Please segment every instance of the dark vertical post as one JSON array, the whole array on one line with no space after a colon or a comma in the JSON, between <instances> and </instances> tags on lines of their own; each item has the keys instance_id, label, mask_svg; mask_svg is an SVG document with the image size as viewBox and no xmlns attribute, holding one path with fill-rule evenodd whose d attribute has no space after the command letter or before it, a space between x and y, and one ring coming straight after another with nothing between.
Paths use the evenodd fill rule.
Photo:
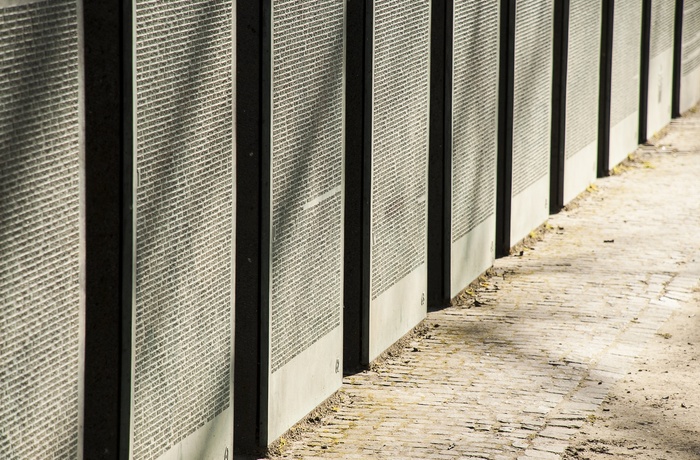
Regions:
<instances>
[{"instance_id":1,"label":"dark vertical post","mask_svg":"<svg viewBox=\"0 0 700 460\"><path fill-rule=\"evenodd\" d=\"M352 372L360 369L362 348L363 288L363 267L365 262L363 250L363 210L364 128L365 62L365 0L348 0L346 7L347 32L346 37L346 77L345 150L345 216L344 231L345 235L344 248L344 344L344 372Z\"/></svg>"},{"instance_id":2,"label":"dark vertical post","mask_svg":"<svg viewBox=\"0 0 700 460\"><path fill-rule=\"evenodd\" d=\"M610 166L609 161L611 93L612 63L613 35L614 15L614 0L603 0L603 13L601 45L600 86L599 109L599 119L598 160L598 177L604 177L609 175Z\"/></svg>"},{"instance_id":3,"label":"dark vertical post","mask_svg":"<svg viewBox=\"0 0 700 460\"><path fill-rule=\"evenodd\" d=\"M680 109L681 83L682 75L682 61L683 39L683 27L684 5L684 0L676 0L674 38L674 42L673 81L672 110L672 117L676 118L681 116Z\"/></svg>"},{"instance_id":4,"label":"dark vertical post","mask_svg":"<svg viewBox=\"0 0 700 460\"><path fill-rule=\"evenodd\" d=\"M263 11L261 2L238 2L236 9L236 65L236 128L237 196L236 213L238 223L236 237L236 312L234 380L234 449L237 454L253 453L258 449L259 431L260 346L261 316L260 306L261 278L261 245L262 217L261 212L263 137L263 103L262 96L263 48L262 33Z\"/></svg>"},{"instance_id":5,"label":"dark vertical post","mask_svg":"<svg viewBox=\"0 0 700 460\"><path fill-rule=\"evenodd\" d=\"M496 257L505 256L509 254L511 243L510 239L511 219L512 185L512 156L513 128L515 33L516 0L502 0L501 5L500 63L499 74L499 111L498 134L497 201Z\"/></svg>"},{"instance_id":6,"label":"dark vertical post","mask_svg":"<svg viewBox=\"0 0 700 460\"><path fill-rule=\"evenodd\" d=\"M121 160L121 217L122 229L120 245L121 253L121 331L120 396L119 458L125 460L129 458L130 438L131 396L131 372L132 360L131 356L134 268L135 263L133 252L134 237L133 192L135 176L133 143L135 134L133 128L134 92L132 51L133 53L132 25L133 9L131 1L123 1L122 6L122 51L121 55L122 71L122 114L123 146Z\"/></svg>"},{"instance_id":7,"label":"dark vertical post","mask_svg":"<svg viewBox=\"0 0 700 460\"><path fill-rule=\"evenodd\" d=\"M441 9L444 16L444 20L432 26L434 28L442 25L443 29L439 36L443 39L442 48L435 49L436 53L442 51L443 62L439 69L431 69L431 73L442 71L442 93L434 94L434 98L443 97L435 102L443 115L442 122L442 185L441 190L435 192L441 192L443 196L442 205L443 218L441 235L443 260L442 265L442 296L436 304L429 303L429 307L448 306L451 300L451 284L452 274L451 270L452 218L452 131L452 113L454 37L454 0L446 0ZM430 266L428 272L430 290ZM432 238L429 232L429 245ZM437 59L435 56L430 59ZM433 35L433 40L437 39ZM433 191L429 190L429 195Z\"/></svg>"},{"instance_id":8,"label":"dark vertical post","mask_svg":"<svg viewBox=\"0 0 700 460\"><path fill-rule=\"evenodd\" d=\"M448 306L450 299L450 238L451 154L446 139L447 128L446 124L447 90L446 82L450 79L449 72L446 73L446 63L451 55L446 53L446 42L451 43L452 24L451 15L446 15L446 4L451 4L453 0L433 0L431 20L431 65L430 132L428 208L428 306L434 308ZM450 39L446 39L449 34Z\"/></svg>"},{"instance_id":9,"label":"dark vertical post","mask_svg":"<svg viewBox=\"0 0 700 460\"><path fill-rule=\"evenodd\" d=\"M638 134L639 138L638 141L641 145L646 142L648 138L648 108L649 78L651 34L652 6L652 0L643 0L642 11L641 57L640 80L639 127Z\"/></svg>"},{"instance_id":10,"label":"dark vertical post","mask_svg":"<svg viewBox=\"0 0 700 460\"><path fill-rule=\"evenodd\" d=\"M87 459L117 459L119 455L121 319L120 272L121 197L122 113L121 16L120 3L105 4L94 0L82 0L84 45L83 49L85 148L84 166L85 284L85 343L83 456Z\"/></svg>"},{"instance_id":11,"label":"dark vertical post","mask_svg":"<svg viewBox=\"0 0 700 460\"><path fill-rule=\"evenodd\" d=\"M362 217L361 226L362 264L361 305L362 341L360 349L362 364L370 364L365 362L364 357L369 355L369 338L370 288L370 255L371 244L370 240L371 230L370 226L371 206L371 184L372 164L371 159L372 152L371 147L372 125L372 80L373 76L372 67L373 32L374 0L365 0L364 57L363 75L364 83L363 104L362 175Z\"/></svg>"},{"instance_id":12,"label":"dark vertical post","mask_svg":"<svg viewBox=\"0 0 700 460\"><path fill-rule=\"evenodd\" d=\"M554 16L554 40L553 53L554 57L553 70L552 101L552 123L551 146L550 182L550 213L557 213L564 207L565 144L566 124L566 104L568 61L569 17L570 0L555 1Z\"/></svg>"},{"instance_id":13,"label":"dark vertical post","mask_svg":"<svg viewBox=\"0 0 700 460\"><path fill-rule=\"evenodd\" d=\"M268 399L270 347L270 249L271 209L271 66L271 0L263 0L262 5L262 24L260 29L262 37L261 112L261 156L259 178L260 176L260 227L259 231L260 263L260 287L258 292L259 300L259 355L258 426L258 447L266 447L272 440L267 438L268 412Z\"/></svg>"}]
</instances>

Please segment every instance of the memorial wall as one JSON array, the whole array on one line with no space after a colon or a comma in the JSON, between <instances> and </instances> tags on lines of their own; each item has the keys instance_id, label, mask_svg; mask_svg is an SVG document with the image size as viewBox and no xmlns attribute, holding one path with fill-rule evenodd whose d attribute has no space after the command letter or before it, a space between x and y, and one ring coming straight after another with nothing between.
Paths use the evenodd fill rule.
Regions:
<instances>
[{"instance_id":1,"label":"memorial wall","mask_svg":"<svg viewBox=\"0 0 700 460\"><path fill-rule=\"evenodd\" d=\"M509 241L514 244L523 239L532 230L544 222L549 214L551 111L553 68L553 32L554 0L520 0L515 2L514 56L513 69L512 147L512 155L510 216L503 217L510 219Z\"/></svg>"},{"instance_id":2,"label":"memorial wall","mask_svg":"<svg viewBox=\"0 0 700 460\"><path fill-rule=\"evenodd\" d=\"M34 458L78 458L82 449L79 440L82 417L83 277L82 228L82 88L79 2L73 0L39 1L0 1L0 159L0 355L0 457L10 460Z\"/></svg>"},{"instance_id":3,"label":"memorial wall","mask_svg":"<svg viewBox=\"0 0 700 460\"><path fill-rule=\"evenodd\" d=\"M565 126L564 153L565 157L563 193L563 205L568 203L586 189L597 177L598 143L598 129L600 58L602 16L602 1L580 0L570 0L566 81Z\"/></svg>"},{"instance_id":4,"label":"memorial wall","mask_svg":"<svg viewBox=\"0 0 700 460\"><path fill-rule=\"evenodd\" d=\"M450 216L450 299L458 294L461 290L492 265L495 256L497 151L498 147L499 63L499 23L500 2L485 2L477 0L455 0L453 8L452 58L448 73L448 140L446 144L447 153L450 157L451 173Z\"/></svg>"},{"instance_id":5,"label":"memorial wall","mask_svg":"<svg viewBox=\"0 0 700 460\"><path fill-rule=\"evenodd\" d=\"M129 452L132 459L221 458L232 454L233 416L232 398L233 328L233 294L234 198L235 182L234 167L233 2L229 0L160 3L135 0L132 13L132 112L127 115L132 121L132 169L133 237L131 249L132 278Z\"/></svg>"},{"instance_id":6,"label":"memorial wall","mask_svg":"<svg viewBox=\"0 0 700 460\"><path fill-rule=\"evenodd\" d=\"M700 100L700 0L683 0L682 41L680 91L680 114L684 113L696 105Z\"/></svg>"},{"instance_id":7,"label":"memorial wall","mask_svg":"<svg viewBox=\"0 0 700 460\"><path fill-rule=\"evenodd\" d=\"M638 146L640 97L646 102L647 137L669 124L674 91L684 112L700 101L700 0L650 2L648 11L642 1L536 0L371 0L271 0L236 4L235 0L164 2L135 0L109 12L110 35L96 40L96 27L83 27L87 2L92 19L100 17L91 1L0 0L0 312L0 457L15 460L30 458L90 458L95 451L110 459L232 458L235 453L251 454L269 445L341 387L343 375L372 362L426 317L428 305L428 230L441 239L440 296L453 298L548 217L553 197L567 204L599 175L625 159ZM121 72L101 73L95 67L112 42L111 61ZM648 91L640 96L640 69L645 57L648 48ZM102 264L121 274L112 283L99 281ZM109 157L114 163L103 176L95 166ZM106 132L110 146L92 151ZM95 250L112 238L114 248ZM675 64L680 85L673 88Z\"/></svg>"}]
</instances>

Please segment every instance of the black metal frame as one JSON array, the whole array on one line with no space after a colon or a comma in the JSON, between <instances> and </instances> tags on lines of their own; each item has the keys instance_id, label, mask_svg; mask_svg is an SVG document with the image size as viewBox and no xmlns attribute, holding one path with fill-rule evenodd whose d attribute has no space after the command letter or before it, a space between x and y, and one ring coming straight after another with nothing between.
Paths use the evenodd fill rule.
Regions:
<instances>
[{"instance_id":1,"label":"black metal frame","mask_svg":"<svg viewBox=\"0 0 700 460\"><path fill-rule=\"evenodd\" d=\"M121 312L122 316L121 329L121 344L120 409L119 458L125 460L129 459L131 405L132 331L134 267L133 248L135 241L134 228L133 189L135 177L133 142L136 134L133 132L134 110L133 62L132 57L134 46L132 35L133 6L131 1L123 1L122 6L122 83L123 107L122 127L123 135L121 193L122 197L121 216L122 229L121 250Z\"/></svg>"},{"instance_id":2,"label":"black metal frame","mask_svg":"<svg viewBox=\"0 0 700 460\"><path fill-rule=\"evenodd\" d=\"M498 139L497 196L496 257L509 255L511 244L510 238L511 224L512 186L512 161L514 90L514 68L516 0L502 0L501 7L500 42Z\"/></svg>"},{"instance_id":3,"label":"black metal frame","mask_svg":"<svg viewBox=\"0 0 700 460\"><path fill-rule=\"evenodd\" d=\"M272 47L271 38L272 0L262 0L262 22L261 26L262 42L262 72L261 76L262 96L262 114L260 186L260 285L259 298L260 320L260 340L259 351L260 355L259 378L259 436L258 443L259 447L265 447L274 440L268 438L267 433L268 417L267 419L268 400L270 347L270 292L271 234L271 216L272 212L271 195L271 109L272 87L271 76L272 58L271 53Z\"/></svg>"},{"instance_id":4,"label":"black metal frame","mask_svg":"<svg viewBox=\"0 0 700 460\"><path fill-rule=\"evenodd\" d=\"M372 100L373 60L374 0L366 0L365 13L365 38L363 74L364 78L363 109L363 143L362 156L363 160L362 181L362 220L361 224L362 232L362 259L361 314L360 318L362 331L360 363L364 365L369 364L366 358L369 354L369 324L371 296L370 289L371 231L371 195L372 173Z\"/></svg>"},{"instance_id":5,"label":"black metal frame","mask_svg":"<svg viewBox=\"0 0 700 460\"><path fill-rule=\"evenodd\" d=\"M265 116L263 75L264 71L263 56L263 8L261 2L239 2L236 8L236 154L237 221L246 223L237 227L236 236L235 319L236 317L234 376L234 454L252 454L258 452L260 445L260 392L261 384L260 377L264 368L261 362L262 318L261 293L266 289L262 274L267 265L263 254L264 243L263 232L265 228L263 207L265 183L262 179L265 166L263 162L265 139L263 121Z\"/></svg>"},{"instance_id":6,"label":"black metal frame","mask_svg":"<svg viewBox=\"0 0 700 460\"><path fill-rule=\"evenodd\" d=\"M366 57L365 56L366 0L348 0L346 6L347 30L355 33L346 33L346 58L345 167L344 276L343 347L344 373L350 373L361 369L364 305L366 275L364 267L367 260L366 249L363 245L365 238L367 216L364 201L365 190L364 180L365 160L364 156L366 83L365 76Z\"/></svg>"},{"instance_id":7,"label":"black metal frame","mask_svg":"<svg viewBox=\"0 0 700 460\"><path fill-rule=\"evenodd\" d=\"M568 61L569 21L570 0L555 1L554 14L554 53L552 96L552 121L550 175L550 213L554 214L560 211L564 206L565 152L566 118Z\"/></svg>"},{"instance_id":8,"label":"black metal frame","mask_svg":"<svg viewBox=\"0 0 700 460\"><path fill-rule=\"evenodd\" d=\"M451 255L451 200L452 178L451 132L452 80L453 30L453 0L433 0L431 7L431 70L429 178L428 189L428 308L440 308L448 306L450 301Z\"/></svg>"},{"instance_id":9,"label":"black metal frame","mask_svg":"<svg viewBox=\"0 0 700 460\"><path fill-rule=\"evenodd\" d=\"M83 37L81 52L83 63L83 124L84 128L83 175L84 263L82 267L84 279L84 327L83 422L82 454L84 458L119 459L123 412L122 399L122 333L130 331L123 328L122 312L129 306L131 265L124 258L125 249L131 247L130 210L124 204L131 193L131 164L130 149L125 149L124 139L131 136L125 130L127 117L129 88L124 71L126 57L123 51L130 48L122 29L122 16L128 14L128 5L108 4L92 0L83 0L78 11ZM129 290L123 293L121 288L127 286Z\"/></svg>"},{"instance_id":10,"label":"black metal frame","mask_svg":"<svg viewBox=\"0 0 700 460\"><path fill-rule=\"evenodd\" d=\"M649 82L651 33L652 9L652 0L643 0L642 11L642 23L641 52L639 108L639 116L638 143L642 144L646 142L648 138L648 132Z\"/></svg>"},{"instance_id":11,"label":"black metal frame","mask_svg":"<svg viewBox=\"0 0 700 460\"><path fill-rule=\"evenodd\" d=\"M683 39L683 27L684 5L684 0L676 0L675 18L674 25L674 50L673 73L672 115L673 119L681 116L680 109L681 87L682 75L682 61Z\"/></svg>"},{"instance_id":12,"label":"black metal frame","mask_svg":"<svg viewBox=\"0 0 700 460\"><path fill-rule=\"evenodd\" d=\"M363 358L366 354L366 338L368 334L369 294L370 226L371 162L371 67L373 0L348 0L346 6L347 30L353 30L357 33L347 33L346 57L345 168L344 277L343 348L344 374L353 373L363 368L366 363Z\"/></svg>"},{"instance_id":13,"label":"black metal frame","mask_svg":"<svg viewBox=\"0 0 700 460\"><path fill-rule=\"evenodd\" d=\"M612 65L613 32L614 18L614 0L603 0L603 10L601 44L599 113L598 146L598 177L604 177L609 175L610 167L610 153L609 149L610 145L611 89Z\"/></svg>"}]
</instances>

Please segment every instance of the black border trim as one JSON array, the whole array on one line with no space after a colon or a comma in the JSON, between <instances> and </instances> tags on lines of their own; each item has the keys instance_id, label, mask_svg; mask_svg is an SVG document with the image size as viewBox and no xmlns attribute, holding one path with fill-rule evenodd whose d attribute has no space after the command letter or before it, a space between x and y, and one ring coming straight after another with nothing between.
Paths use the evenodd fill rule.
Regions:
<instances>
[{"instance_id":1,"label":"black border trim","mask_svg":"<svg viewBox=\"0 0 700 460\"><path fill-rule=\"evenodd\" d=\"M684 0L676 0L675 18L674 27L674 46L673 77L672 112L672 118L676 118L681 117L680 108L682 73L682 61L683 39L684 5Z\"/></svg>"},{"instance_id":2,"label":"black border trim","mask_svg":"<svg viewBox=\"0 0 700 460\"><path fill-rule=\"evenodd\" d=\"M124 7L118 3L106 4L97 0L78 1L78 14L82 3L82 16L77 19L84 33L80 49L83 54L84 127L83 178L85 239L84 244L85 256L83 270L85 285L84 335L83 430L82 457L86 459L115 459L119 457L120 444L122 397L122 333L123 311L126 307L123 300L124 248L125 235L122 220L128 210L124 208L124 162L125 117L124 108L124 26Z\"/></svg>"},{"instance_id":3,"label":"black border trim","mask_svg":"<svg viewBox=\"0 0 700 460\"><path fill-rule=\"evenodd\" d=\"M238 224L236 231L235 331L234 390L234 454L254 454L259 452L260 426L260 417L261 331L261 308L260 304L261 280L260 274L264 264L261 259L261 192L262 184L261 180L263 140L262 29L263 14L261 2L239 2L236 8L236 121L236 186L237 192L236 213Z\"/></svg>"},{"instance_id":4,"label":"black border trim","mask_svg":"<svg viewBox=\"0 0 700 460\"><path fill-rule=\"evenodd\" d=\"M343 356L344 373L352 373L361 369L363 340L364 289L366 256L363 243L365 237L364 220L366 219L363 199L364 189L364 117L366 92L365 87L365 63L366 21L365 0L347 0L346 5L346 49L345 170L344 273Z\"/></svg>"},{"instance_id":5,"label":"black border trim","mask_svg":"<svg viewBox=\"0 0 700 460\"><path fill-rule=\"evenodd\" d=\"M447 307L450 301L451 259L450 247L451 209L451 132L449 128L451 124L451 88L453 24L453 0L431 0L431 65L430 74L431 82L430 99L428 213L428 309Z\"/></svg>"},{"instance_id":6,"label":"black border trim","mask_svg":"<svg viewBox=\"0 0 700 460\"><path fill-rule=\"evenodd\" d=\"M609 175L610 169L609 163L610 145L611 89L612 67L613 34L614 18L614 0L603 0L602 34L601 35L600 81L598 147L598 163L597 172L598 177L605 177Z\"/></svg>"},{"instance_id":7,"label":"black border trim","mask_svg":"<svg viewBox=\"0 0 700 460\"><path fill-rule=\"evenodd\" d=\"M443 54L443 62L441 68L444 73L443 78L442 99L443 123L442 129L443 133L443 182L442 186L443 200L442 208L443 212L443 235L442 235L444 258L442 266L443 274L442 286L443 296L440 302L436 303L433 307L449 307L451 300L452 268L451 252L452 244L452 190L453 154L452 150L453 100L454 13L454 0L445 0L444 11L444 20L442 21L444 42L442 50ZM429 302L428 307L432 307Z\"/></svg>"},{"instance_id":8,"label":"black border trim","mask_svg":"<svg viewBox=\"0 0 700 460\"><path fill-rule=\"evenodd\" d=\"M549 208L550 214L558 213L564 206L565 153L568 61L569 26L570 14L570 0L555 1L554 18L554 48L553 52L554 58L553 70L551 148L550 175L550 204Z\"/></svg>"},{"instance_id":9,"label":"black border trim","mask_svg":"<svg viewBox=\"0 0 700 460\"><path fill-rule=\"evenodd\" d=\"M639 111L638 143L642 144L646 142L648 138L648 125L650 65L651 26L652 18L652 0L643 0L642 9L641 59L640 76Z\"/></svg>"},{"instance_id":10,"label":"black border trim","mask_svg":"<svg viewBox=\"0 0 700 460\"><path fill-rule=\"evenodd\" d=\"M512 162L514 83L514 67L515 35L516 0L502 0L501 5L500 40L499 91L498 147L497 186L497 198L496 253L497 257L507 256L510 251L511 212L512 198Z\"/></svg>"},{"instance_id":11,"label":"black border trim","mask_svg":"<svg viewBox=\"0 0 700 460\"><path fill-rule=\"evenodd\" d=\"M260 377L259 447L265 447L275 439L269 439L267 414L269 407L268 395L269 389L270 339L270 311L271 215L272 209L270 184L271 180L271 129L272 55L271 31L272 25L272 0L262 0L262 72L261 76L262 96L261 115L262 113L260 188L260 289L259 295L260 315Z\"/></svg>"},{"instance_id":12,"label":"black border trim","mask_svg":"<svg viewBox=\"0 0 700 460\"><path fill-rule=\"evenodd\" d=\"M135 134L133 129L135 88L133 86L133 53L135 44L133 42L133 6L131 0L122 2L122 92L123 113L122 122L123 137L121 191L121 221L122 225L121 242L121 302L122 310L121 333L121 366L120 389L121 400L120 404L119 459L129 459L130 443L132 347L133 290L134 276L133 270L134 266L133 247L135 243L135 236L133 230L134 221L133 198L133 188L136 172L134 166L134 153L133 145Z\"/></svg>"},{"instance_id":13,"label":"black border trim","mask_svg":"<svg viewBox=\"0 0 700 460\"><path fill-rule=\"evenodd\" d=\"M362 334L361 363L365 365L369 364L369 324L371 296L370 286L371 234L371 196L372 174L372 102L373 60L374 0L366 0L365 15L365 27L364 34L365 40L364 63L364 91L363 124L364 128L363 147L362 207L362 285L361 289L362 295Z\"/></svg>"}]
</instances>

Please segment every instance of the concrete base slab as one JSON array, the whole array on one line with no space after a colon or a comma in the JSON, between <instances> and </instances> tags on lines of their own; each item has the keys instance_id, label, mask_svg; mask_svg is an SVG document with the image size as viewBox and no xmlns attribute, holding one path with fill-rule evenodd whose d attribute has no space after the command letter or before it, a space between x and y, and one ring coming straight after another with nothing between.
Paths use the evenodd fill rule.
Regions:
<instances>
[{"instance_id":1,"label":"concrete base slab","mask_svg":"<svg viewBox=\"0 0 700 460\"><path fill-rule=\"evenodd\" d=\"M288 363L269 376L267 419L267 429L260 435L265 444L271 443L337 390L341 386L343 365L342 360L343 327L340 325L293 359Z\"/></svg>"},{"instance_id":2,"label":"concrete base slab","mask_svg":"<svg viewBox=\"0 0 700 460\"><path fill-rule=\"evenodd\" d=\"M511 211L511 231L510 240L512 245L521 240L546 220L549 214L549 193L550 177L546 175L522 192L512 198Z\"/></svg>"},{"instance_id":3,"label":"concrete base slab","mask_svg":"<svg viewBox=\"0 0 700 460\"><path fill-rule=\"evenodd\" d=\"M583 149L565 161L564 184L564 204L567 204L586 189L588 185L595 181L597 174L598 142L594 141Z\"/></svg>"},{"instance_id":4,"label":"concrete base slab","mask_svg":"<svg viewBox=\"0 0 700 460\"><path fill-rule=\"evenodd\" d=\"M495 257L495 244L496 220L495 215L485 221L461 238L451 244L451 272L450 297L454 297L462 290L492 265Z\"/></svg>"},{"instance_id":5,"label":"concrete base slab","mask_svg":"<svg viewBox=\"0 0 700 460\"><path fill-rule=\"evenodd\" d=\"M638 145L639 112L635 111L616 125L611 127L610 132L609 157L609 168L611 169L626 159L629 154L635 151Z\"/></svg>"},{"instance_id":6,"label":"concrete base slab","mask_svg":"<svg viewBox=\"0 0 700 460\"><path fill-rule=\"evenodd\" d=\"M645 134L647 139L652 137L667 125L671 121L672 105L673 71L673 48L670 48L658 56L650 59L647 119L647 130Z\"/></svg>"},{"instance_id":7,"label":"concrete base slab","mask_svg":"<svg viewBox=\"0 0 700 460\"><path fill-rule=\"evenodd\" d=\"M681 82L680 112L685 113L696 105L700 100L700 67L687 75L682 77Z\"/></svg>"},{"instance_id":8,"label":"concrete base slab","mask_svg":"<svg viewBox=\"0 0 700 460\"><path fill-rule=\"evenodd\" d=\"M367 364L375 359L385 350L419 323L427 313L427 264L422 264L416 269L370 303L368 335L363 358Z\"/></svg>"}]
</instances>

